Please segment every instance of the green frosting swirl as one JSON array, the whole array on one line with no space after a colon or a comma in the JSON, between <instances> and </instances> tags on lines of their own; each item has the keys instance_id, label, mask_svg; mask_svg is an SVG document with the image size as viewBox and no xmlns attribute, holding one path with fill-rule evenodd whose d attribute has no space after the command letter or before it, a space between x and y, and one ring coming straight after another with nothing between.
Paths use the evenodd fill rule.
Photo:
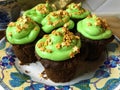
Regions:
<instances>
[{"instance_id":1,"label":"green frosting swirl","mask_svg":"<svg viewBox=\"0 0 120 90\"><path fill-rule=\"evenodd\" d=\"M33 21L29 18L24 16L22 17L21 17L15 22L11 22L8 26L6 30L6 36L8 41L13 44L26 44L34 41L38 35L40 31L40 27Z\"/></svg>"},{"instance_id":2,"label":"green frosting swirl","mask_svg":"<svg viewBox=\"0 0 120 90\"><path fill-rule=\"evenodd\" d=\"M29 17L34 21L35 21L40 24L44 17L50 13L52 11L53 11L52 7L47 3L45 4L39 4L31 9L26 11L25 11L23 15L25 15Z\"/></svg>"},{"instance_id":3,"label":"green frosting swirl","mask_svg":"<svg viewBox=\"0 0 120 90\"><path fill-rule=\"evenodd\" d=\"M82 9L81 3L78 4L72 3L69 5L68 4L66 11L70 14L71 18L76 19L81 19L86 17L91 13L89 11L84 9L83 7Z\"/></svg>"},{"instance_id":4,"label":"green frosting swirl","mask_svg":"<svg viewBox=\"0 0 120 90\"><path fill-rule=\"evenodd\" d=\"M42 38L36 43L35 50L38 56L39 55L41 57L45 59L47 59L55 61L63 61L71 58L74 57L75 54L79 53L80 48L81 46L81 42L79 37L77 36L76 36L66 28L65 27L61 27L63 28L60 28L56 30L52 31L52 33L48 35L46 35Z\"/></svg>"},{"instance_id":5,"label":"green frosting swirl","mask_svg":"<svg viewBox=\"0 0 120 90\"><path fill-rule=\"evenodd\" d=\"M80 33L87 38L94 40L108 39L109 38L112 36L112 31L110 30L108 25L105 20L103 20L95 15L90 15L92 16L89 16L86 18L82 20L77 23L77 29L79 33Z\"/></svg>"},{"instance_id":6,"label":"green frosting swirl","mask_svg":"<svg viewBox=\"0 0 120 90\"><path fill-rule=\"evenodd\" d=\"M62 10L60 10L52 12L45 17L42 21L41 24L43 25L42 28L44 32L49 33L54 29L65 25L65 27L69 27L67 28L72 29L74 27L74 23L71 19L70 21L70 16L69 15L66 11Z\"/></svg>"}]
</instances>

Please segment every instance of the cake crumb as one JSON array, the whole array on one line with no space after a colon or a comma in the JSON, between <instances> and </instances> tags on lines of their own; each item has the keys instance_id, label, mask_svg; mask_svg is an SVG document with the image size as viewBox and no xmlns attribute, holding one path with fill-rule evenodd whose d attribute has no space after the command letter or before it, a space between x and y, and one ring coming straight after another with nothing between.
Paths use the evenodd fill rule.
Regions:
<instances>
[{"instance_id":1,"label":"cake crumb","mask_svg":"<svg viewBox=\"0 0 120 90\"><path fill-rule=\"evenodd\" d=\"M31 73L29 71L25 70L25 73Z\"/></svg>"},{"instance_id":2,"label":"cake crumb","mask_svg":"<svg viewBox=\"0 0 120 90\"><path fill-rule=\"evenodd\" d=\"M47 75L45 71L44 70L41 74L40 72L40 76L39 74L40 78L43 78L47 80L48 79Z\"/></svg>"}]
</instances>

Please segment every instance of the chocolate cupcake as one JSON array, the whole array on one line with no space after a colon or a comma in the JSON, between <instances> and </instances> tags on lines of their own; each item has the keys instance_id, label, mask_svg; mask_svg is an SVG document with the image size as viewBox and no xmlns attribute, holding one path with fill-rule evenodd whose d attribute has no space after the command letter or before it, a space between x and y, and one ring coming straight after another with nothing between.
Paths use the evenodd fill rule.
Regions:
<instances>
[{"instance_id":1,"label":"chocolate cupcake","mask_svg":"<svg viewBox=\"0 0 120 90\"><path fill-rule=\"evenodd\" d=\"M63 27L56 30L52 31L52 33L48 35L44 35L44 37L37 42L35 48L36 55L39 61L41 62L45 69L45 71L49 79L50 78L52 81L57 82L65 82L69 81L75 77L78 70L79 62L81 60L85 58L83 57L79 57L82 55L79 55L80 50L81 46L80 38L77 36L76 36L66 28L64 27Z\"/></svg>"},{"instance_id":2,"label":"chocolate cupcake","mask_svg":"<svg viewBox=\"0 0 120 90\"><path fill-rule=\"evenodd\" d=\"M77 30L81 38L82 44L83 42L85 46L86 45L89 49L88 58L85 60L95 60L100 57L101 53L104 51L105 51L106 46L114 39L114 35L113 37L112 32L109 27L109 26L106 22L106 21L101 18L96 16L97 15L89 15L88 17L82 20L77 23Z\"/></svg>"},{"instance_id":3,"label":"chocolate cupcake","mask_svg":"<svg viewBox=\"0 0 120 90\"><path fill-rule=\"evenodd\" d=\"M75 25L73 29L74 29L74 33L78 32L77 31L76 26L77 28L77 22L85 18L89 15L90 15L90 11L87 10L83 8L81 3L72 3L70 4L66 7L66 11L69 13L70 17L70 19L74 21Z\"/></svg>"},{"instance_id":4,"label":"chocolate cupcake","mask_svg":"<svg viewBox=\"0 0 120 90\"><path fill-rule=\"evenodd\" d=\"M13 45L13 49L15 54L18 58L20 60L21 64L26 64L34 62L37 60L34 53L34 49L36 41L37 36L38 37L40 30L39 24L38 26L32 19L31 21L31 18L24 16L20 17L16 22L13 22L9 23L9 24L6 30L6 37L8 41L9 42Z\"/></svg>"}]
</instances>

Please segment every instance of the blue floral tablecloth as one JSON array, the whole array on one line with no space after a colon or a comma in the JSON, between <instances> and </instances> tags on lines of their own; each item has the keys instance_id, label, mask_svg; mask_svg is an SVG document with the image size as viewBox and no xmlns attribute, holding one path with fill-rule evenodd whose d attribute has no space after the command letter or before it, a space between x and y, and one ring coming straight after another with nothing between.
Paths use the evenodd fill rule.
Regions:
<instances>
[{"instance_id":1,"label":"blue floral tablecloth","mask_svg":"<svg viewBox=\"0 0 120 90\"><path fill-rule=\"evenodd\" d=\"M108 50L109 55L110 56L106 57L106 61L96 70L94 76L90 79L88 79L80 81L77 83L70 86L51 86L40 83L35 83L37 82L32 81L30 77L24 74L21 74L15 67L15 63L14 65L15 60L15 56L12 50L12 48L10 44L3 39L0 42L0 85L2 85L5 89L6 90L112 90L120 84L120 43L115 40L109 44L107 48Z\"/></svg>"}]
</instances>

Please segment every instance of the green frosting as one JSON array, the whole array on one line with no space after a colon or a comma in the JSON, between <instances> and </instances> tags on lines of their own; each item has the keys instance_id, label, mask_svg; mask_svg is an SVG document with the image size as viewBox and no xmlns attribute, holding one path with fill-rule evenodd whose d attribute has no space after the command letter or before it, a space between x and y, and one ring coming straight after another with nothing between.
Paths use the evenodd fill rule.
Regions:
<instances>
[{"instance_id":1,"label":"green frosting","mask_svg":"<svg viewBox=\"0 0 120 90\"><path fill-rule=\"evenodd\" d=\"M76 19L81 19L86 17L91 13L89 11L84 9L83 7L82 9L81 3L78 4L72 3L69 5L68 4L66 11L70 14L71 18Z\"/></svg>"},{"instance_id":2,"label":"green frosting","mask_svg":"<svg viewBox=\"0 0 120 90\"><path fill-rule=\"evenodd\" d=\"M46 35L42 38L36 43L35 50L37 54L38 55L43 58L46 59L52 60L55 61L63 61L71 58L75 56L75 54L79 53L81 45L81 42L79 37L77 36L76 36L66 28L65 27L61 27L63 28L60 28L56 30L52 31L52 33L48 35Z\"/></svg>"},{"instance_id":3,"label":"green frosting","mask_svg":"<svg viewBox=\"0 0 120 90\"><path fill-rule=\"evenodd\" d=\"M112 31L110 30L108 25L105 20L103 20L95 15L90 15L92 16L89 16L86 18L82 20L77 23L77 29L79 33L80 33L87 38L94 40L108 39L109 38L112 36Z\"/></svg>"},{"instance_id":4,"label":"green frosting","mask_svg":"<svg viewBox=\"0 0 120 90\"><path fill-rule=\"evenodd\" d=\"M35 21L40 24L44 17L50 13L52 11L53 11L52 7L47 3L45 4L39 4L31 9L26 11L25 11L23 15L25 15L29 17Z\"/></svg>"},{"instance_id":5,"label":"green frosting","mask_svg":"<svg viewBox=\"0 0 120 90\"><path fill-rule=\"evenodd\" d=\"M22 17L21 17L15 22L11 22L8 26L6 30L6 36L8 41L13 44L26 44L34 41L38 35L40 31L40 27L33 21L28 17L24 16Z\"/></svg>"},{"instance_id":6,"label":"green frosting","mask_svg":"<svg viewBox=\"0 0 120 90\"><path fill-rule=\"evenodd\" d=\"M49 33L54 29L62 26L69 27L67 28L72 29L74 27L74 23L71 19L70 21L70 16L69 15L66 11L62 10L60 10L52 12L45 17L42 21L41 24L43 25L42 28L44 32Z\"/></svg>"}]
</instances>

